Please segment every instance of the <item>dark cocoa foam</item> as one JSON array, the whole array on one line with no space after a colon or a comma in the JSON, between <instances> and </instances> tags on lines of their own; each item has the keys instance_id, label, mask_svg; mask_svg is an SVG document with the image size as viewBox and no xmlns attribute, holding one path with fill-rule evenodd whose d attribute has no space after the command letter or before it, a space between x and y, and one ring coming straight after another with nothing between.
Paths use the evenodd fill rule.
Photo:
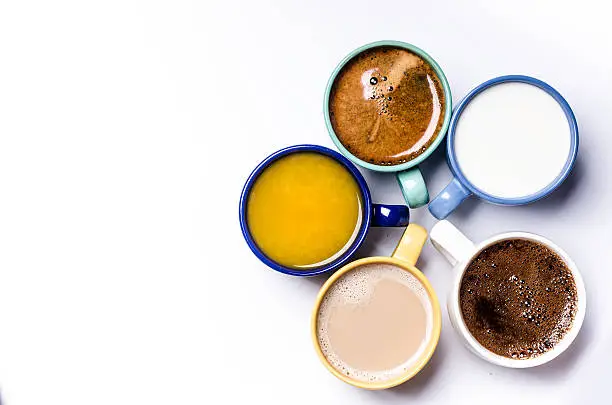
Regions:
<instances>
[{"instance_id":1,"label":"dark cocoa foam","mask_svg":"<svg viewBox=\"0 0 612 405\"><path fill-rule=\"evenodd\" d=\"M403 48L382 46L364 51L349 61L338 74L331 89L329 104L329 110L332 127L339 140L352 154L365 161L379 165L395 165L410 161L425 151L438 136L445 118L445 96L442 84L431 65L419 56Z\"/></svg>"},{"instance_id":2,"label":"dark cocoa foam","mask_svg":"<svg viewBox=\"0 0 612 405\"><path fill-rule=\"evenodd\" d=\"M506 357L524 359L536 357L552 349L565 335L571 327L577 311L577 292L575 280L563 259L548 247L534 241L519 239L512 239L499 242L483 250L469 265L463 277L460 288L460 306L466 326L479 343L492 352Z\"/></svg>"}]
</instances>

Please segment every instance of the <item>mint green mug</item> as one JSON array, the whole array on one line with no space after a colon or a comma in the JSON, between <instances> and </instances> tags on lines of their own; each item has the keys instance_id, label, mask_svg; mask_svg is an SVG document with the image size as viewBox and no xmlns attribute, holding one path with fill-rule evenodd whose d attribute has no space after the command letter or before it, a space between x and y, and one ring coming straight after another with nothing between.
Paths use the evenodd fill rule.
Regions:
<instances>
[{"instance_id":1,"label":"mint green mug","mask_svg":"<svg viewBox=\"0 0 612 405\"><path fill-rule=\"evenodd\" d=\"M441 144L449 125L452 111L452 99L450 87L444 73L435 60L424 51L413 45L398 41L383 40L375 42L359 47L350 53L337 65L327 83L324 100L324 118L329 135L339 151L354 163L368 169L380 172L395 172L399 184L406 201L411 208L415 208L425 205L429 202L429 195L423 178L418 166L423 161L428 158L437 147ZM369 49L382 46L387 46L405 49L417 55L427 62L434 70L442 85L445 97L444 108L444 121L436 137L426 150L410 161L391 166L378 165L364 161L348 151L338 138L333 128L330 117L329 104L331 90L338 74L349 61L359 54Z\"/></svg>"}]
</instances>

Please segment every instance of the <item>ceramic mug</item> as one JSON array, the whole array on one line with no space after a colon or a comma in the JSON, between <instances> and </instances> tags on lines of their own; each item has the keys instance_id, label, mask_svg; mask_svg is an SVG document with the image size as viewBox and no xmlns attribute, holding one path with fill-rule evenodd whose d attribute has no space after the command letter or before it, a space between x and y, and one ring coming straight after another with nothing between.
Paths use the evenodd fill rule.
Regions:
<instances>
[{"instance_id":1,"label":"ceramic mug","mask_svg":"<svg viewBox=\"0 0 612 405\"><path fill-rule=\"evenodd\" d=\"M329 135L339 151L357 165L377 172L396 172L396 176L404 197L410 207L414 208L426 205L429 201L429 195L423 178L418 165L430 156L435 149L441 144L450 122L452 110L452 97L450 87L443 71L434 59L423 50L411 44L397 41L384 40L361 46L350 53L337 65L329 79L325 90L324 101L324 118ZM435 139L425 151L411 161L396 165L389 166L373 164L358 158L345 148L338 138L331 123L329 107L330 95L335 79L344 66L357 55L369 49L382 46L389 46L403 48L417 55L427 62L433 69L438 77L443 88L445 96L444 115L445 113L443 124Z\"/></svg>"},{"instance_id":2,"label":"ceramic mug","mask_svg":"<svg viewBox=\"0 0 612 405\"><path fill-rule=\"evenodd\" d=\"M361 245L364 241L370 226L395 227L402 227L407 225L409 221L409 207L402 205L385 205L372 203L371 195L365 180L359 171L352 163L339 153L328 148L316 145L305 144L287 147L272 154L262 161L253 171L248 178L243 188L239 204L239 220L243 235L251 251L265 264L275 270L285 274L297 276L311 276L334 270L342 266ZM360 229L352 245L343 252L338 258L327 264L302 270L284 266L277 263L266 256L256 244L249 230L246 215L248 198L250 191L258 177L271 163L287 155L302 152L311 152L323 154L335 160L344 166L356 181L360 189L363 203L363 217Z\"/></svg>"},{"instance_id":3,"label":"ceramic mug","mask_svg":"<svg viewBox=\"0 0 612 405\"><path fill-rule=\"evenodd\" d=\"M532 367L549 362L566 350L577 336L583 323L586 311L586 293L583 279L577 267L565 251L549 240L539 235L525 232L511 232L495 235L479 243L475 244L448 221L442 220L433 227L430 235L432 243L436 248L453 266L453 283L447 301L448 312L451 323L465 345L475 354L485 360L496 365L513 368L525 368ZM469 331L464 321L460 307L459 292L463 276L468 266L478 255L484 249L500 241L509 239L521 239L533 241L544 245L560 256L570 270L575 281L577 293L577 311L570 330L564 336L553 348L537 357L522 359L508 358L489 351L476 340Z\"/></svg>"},{"instance_id":4,"label":"ceramic mug","mask_svg":"<svg viewBox=\"0 0 612 405\"><path fill-rule=\"evenodd\" d=\"M508 75L495 78L481 84L468 93L464 99L457 105L451 119L447 139L447 160L454 177L452 181L429 203L429 210L436 219L444 219L472 194L490 203L510 206L527 204L539 200L552 192L567 178L573 167L577 156L579 139L577 122L571 108L565 99L553 88L541 80L526 76L516 75ZM502 198L488 193L476 187L464 173L458 163L455 143L457 127L463 112L470 102L480 93L496 85L511 82L524 83L538 87L548 93L559 105L563 111L568 122L570 133L570 148L565 164L554 180L536 193L524 197L514 198ZM486 167L481 170L486 171Z\"/></svg>"},{"instance_id":5,"label":"ceramic mug","mask_svg":"<svg viewBox=\"0 0 612 405\"><path fill-rule=\"evenodd\" d=\"M370 257L357 260L346 265L335 273L325 282L317 296L311 319L311 334L315 349L322 363L334 376L347 383L357 387L372 390L379 390L393 387L407 381L419 372L428 362L432 356L438 344L441 328L441 313L438 299L432 286L422 272L415 267L417 261L427 237L427 231L421 226L414 224L409 224L391 257ZM431 328L426 345L419 357L413 362L411 367L399 377L385 381L361 381L340 372L332 366L323 353L319 343L317 322L319 309L323 299L331 286L342 276L363 265L368 264L390 264L398 267L416 277L426 290L431 306Z\"/></svg>"}]
</instances>

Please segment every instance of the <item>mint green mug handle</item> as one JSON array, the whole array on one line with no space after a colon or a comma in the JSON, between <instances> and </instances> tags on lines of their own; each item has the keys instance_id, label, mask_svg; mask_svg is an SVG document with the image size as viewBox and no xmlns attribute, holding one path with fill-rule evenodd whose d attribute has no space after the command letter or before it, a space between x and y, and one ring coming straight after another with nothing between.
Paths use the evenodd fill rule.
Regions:
<instances>
[{"instance_id":1,"label":"mint green mug handle","mask_svg":"<svg viewBox=\"0 0 612 405\"><path fill-rule=\"evenodd\" d=\"M404 197L410 208L417 208L426 205L429 201L429 195L423 178L418 166L397 173L396 176Z\"/></svg>"}]
</instances>

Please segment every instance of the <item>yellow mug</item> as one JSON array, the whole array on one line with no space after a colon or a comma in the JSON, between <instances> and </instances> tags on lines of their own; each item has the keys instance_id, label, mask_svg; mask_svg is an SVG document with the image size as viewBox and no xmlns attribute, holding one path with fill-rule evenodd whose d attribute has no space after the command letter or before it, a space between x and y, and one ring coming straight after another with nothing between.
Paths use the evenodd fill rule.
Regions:
<instances>
[{"instance_id":1,"label":"yellow mug","mask_svg":"<svg viewBox=\"0 0 612 405\"><path fill-rule=\"evenodd\" d=\"M427 231L421 226L414 224L409 224L391 257L370 257L357 260L346 265L332 275L323 285L317 297L311 320L311 334L318 356L327 369L340 380L357 387L372 390L379 390L394 387L407 381L419 372L428 362L432 356L438 343L441 329L441 314L439 302L432 286L422 272L415 267L417 261L427 237ZM358 380L342 373L332 366L321 350L318 335L318 316L321 303L329 289L336 281L349 272L365 264L392 264L410 273L419 280L425 289L431 304L433 321L429 339L423 351L409 369L399 376L385 381L366 381Z\"/></svg>"}]
</instances>

